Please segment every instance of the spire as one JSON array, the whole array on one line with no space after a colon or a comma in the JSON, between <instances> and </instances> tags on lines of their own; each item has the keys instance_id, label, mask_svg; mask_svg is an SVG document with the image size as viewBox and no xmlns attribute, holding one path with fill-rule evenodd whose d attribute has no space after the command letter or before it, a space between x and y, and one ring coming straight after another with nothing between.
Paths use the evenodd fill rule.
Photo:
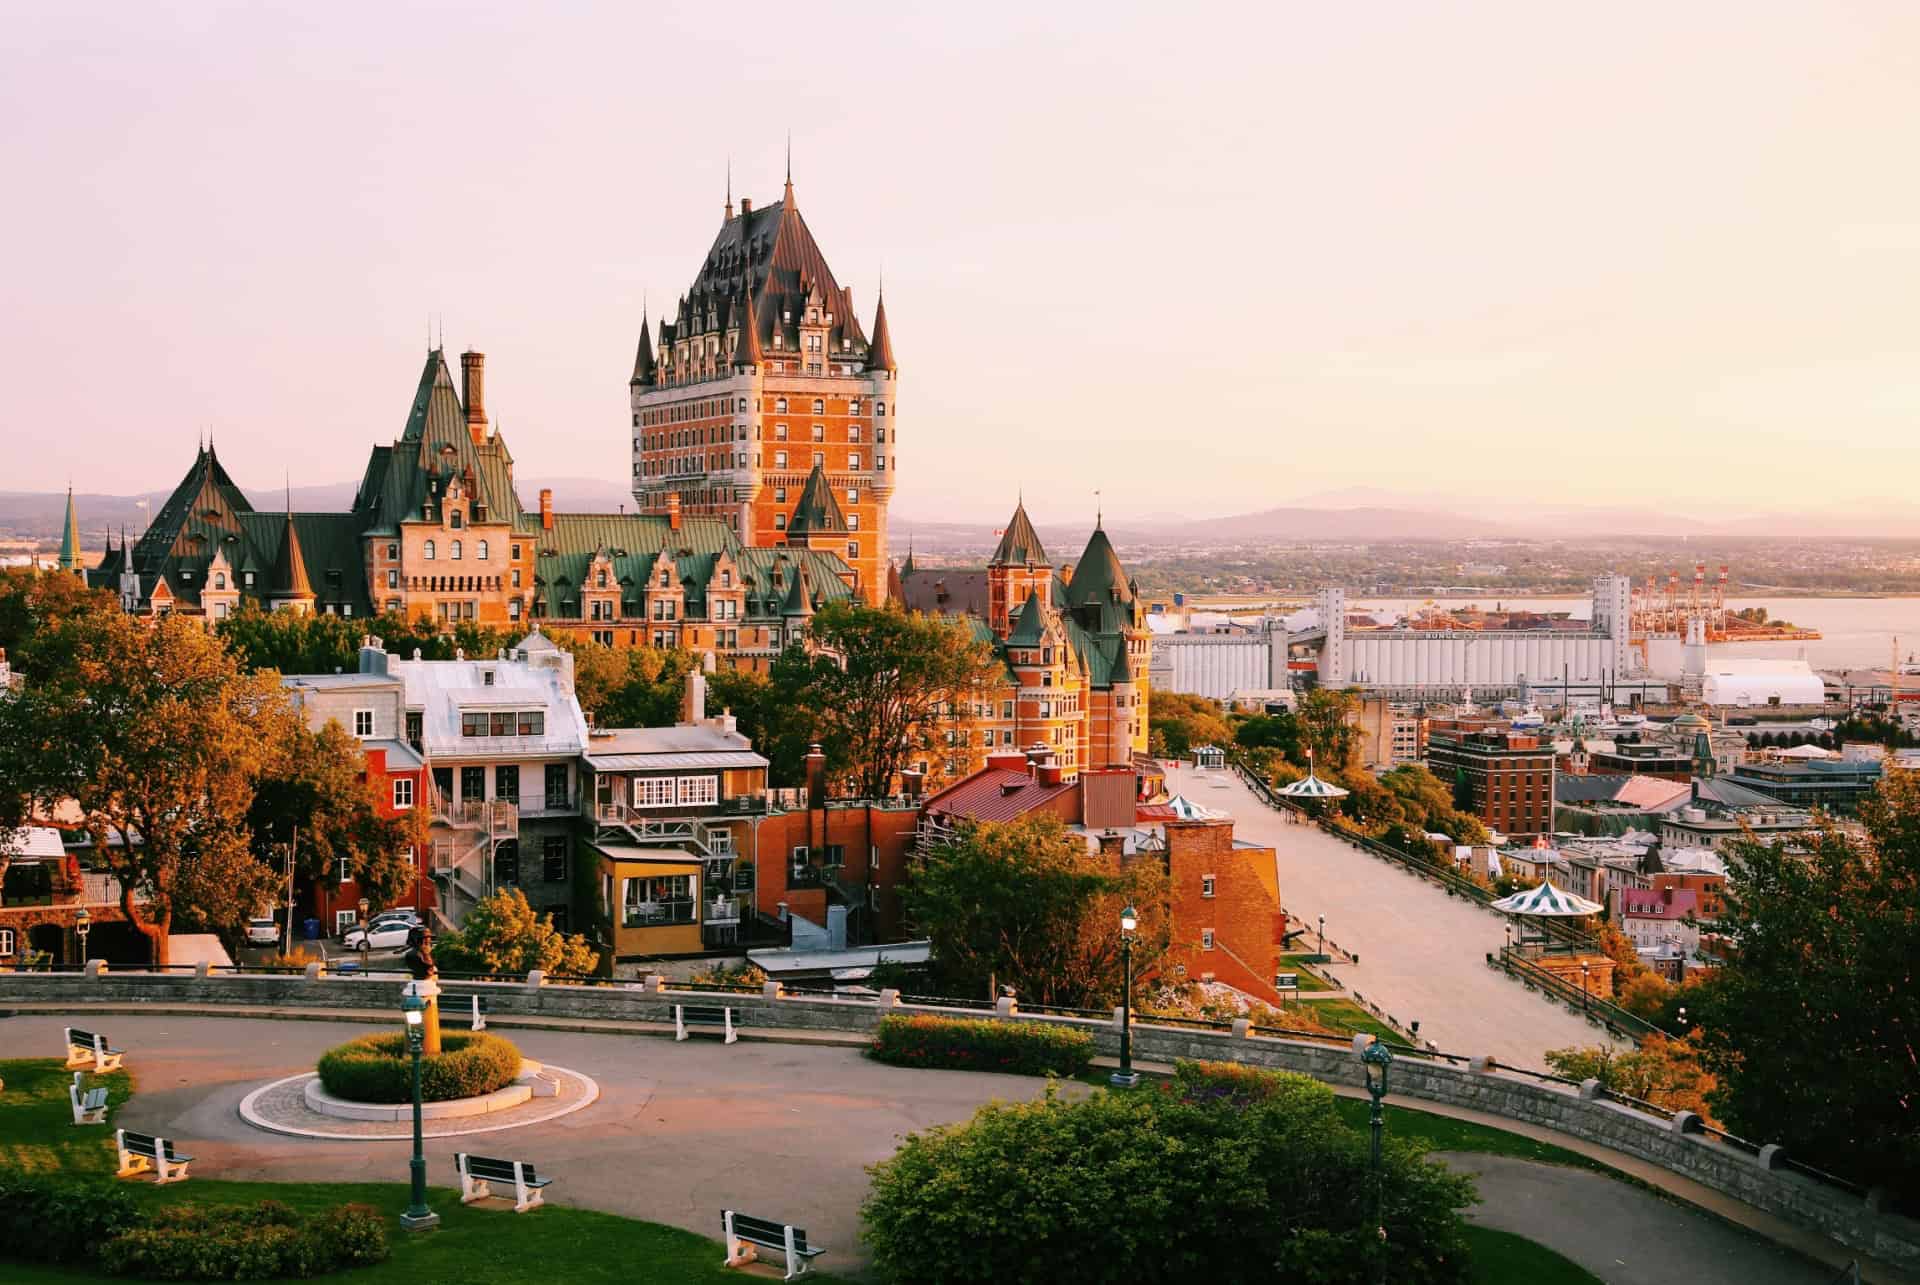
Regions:
<instances>
[{"instance_id":1,"label":"spire","mask_svg":"<svg viewBox=\"0 0 1920 1285\"><path fill-rule=\"evenodd\" d=\"M643 323L638 345L630 384L634 385L651 386L655 381L656 367L650 331L649 320L643 305Z\"/></svg>"},{"instance_id":2,"label":"spire","mask_svg":"<svg viewBox=\"0 0 1920 1285\"><path fill-rule=\"evenodd\" d=\"M892 349L884 301L884 288L881 284L867 361L868 368L887 370L890 374L897 374L897 363Z\"/></svg>"},{"instance_id":3,"label":"spire","mask_svg":"<svg viewBox=\"0 0 1920 1285\"><path fill-rule=\"evenodd\" d=\"M60 570L71 573L82 573L80 542L72 488L70 484L67 494L64 528L58 563Z\"/></svg>"},{"instance_id":4,"label":"spire","mask_svg":"<svg viewBox=\"0 0 1920 1285\"><path fill-rule=\"evenodd\" d=\"M734 216L734 205L731 193L731 163L729 155L726 166L726 198L723 224L731 222Z\"/></svg>"},{"instance_id":5,"label":"spire","mask_svg":"<svg viewBox=\"0 0 1920 1285\"><path fill-rule=\"evenodd\" d=\"M1096 527L1074 571L1068 587L1067 600L1071 606L1077 607L1091 603L1109 601L1131 601L1133 596L1129 579L1111 543L1103 529Z\"/></svg>"},{"instance_id":6,"label":"spire","mask_svg":"<svg viewBox=\"0 0 1920 1285\"><path fill-rule=\"evenodd\" d=\"M1048 558L1025 510L1022 498L1002 535L999 545L990 561L990 565L1048 565Z\"/></svg>"},{"instance_id":7,"label":"spire","mask_svg":"<svg viewBox=\"0 0 1920 1285\"><path fill-rule=\"evenodd\" d=\"M795 573L792 578L781 609L783 617L799 617L813 614L810 591L806 582L806 575L804 565L795 563Z\"/></svg>"},{"instance_id":8,"label":"spire","mask_svg":"<svg viewBox=\"0 0 1920 1285\"><path fill-rule=\"evenodd\" d=\"M790 211L794 208L794 195L792 177L792 166L791 131L787 134L786 153L786 170L783 202L786 209Z\"/></svg>"},{"instance_id":9,"label":"spire","mask_svg":"<svg viewBox=\"0 0 1920 1285\"><path fill-rule=\"evenodd\" d=\"M739 340L732 359L732 365L737 368L756 367L763 363L763 356L758 335L757 317L751 290L751 273L743 274L741 294L737 306L739 313Z\"/></svg>"},{"instance_id":10,"label":"spire","mask_svg":"<svg viewBox=\"0 0 1920 1285\"><path fill-rule=\"evenodd\" d=\"M275 603L310 604L315 597L306 570L290 502L290 480L287 489L287 510L274 575L272 599Z\"/></svg>"}]
</instances>

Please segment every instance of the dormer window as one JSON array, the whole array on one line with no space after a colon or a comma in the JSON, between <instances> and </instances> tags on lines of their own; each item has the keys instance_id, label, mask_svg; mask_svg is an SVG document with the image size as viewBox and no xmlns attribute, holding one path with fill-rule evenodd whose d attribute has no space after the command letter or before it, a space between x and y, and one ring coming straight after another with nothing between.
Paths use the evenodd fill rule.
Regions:
<instances>
[{"instance_id":1,"label":"dormer window","mask_svg":"<svg viewBox=\"0 0 1920 1285\"><path fill-rule=\"evenodd\" d=\"M733 587L733 575L731 569L723 569L721 573L721 585L723 589L729 589Z\"/></svg>"},{"instance_id":2,"label":"dormer window","mask_svg":"<svg viewBox=\"0 0 1920 1285\"><path fill-rule=\"evenodd\" d=\"M224 572L215 572L213 577L214 581L214 588L222 590L227 589L227 578Z\"/></svg>"},{"instance_id":3,"label":"dormer window","mask_svg":"<svg viewBox=\"0 0 1920 1285\"><path fill-rule=\"evenodd\" d=\"M460 529L463 525L463 514L457 509L449 512L448 516L449 524L452 529Z\"/></svg>"},{"instance_id":4,"label":"dormer window","mask_svg":"<svg viewBox=\"0 0 1920 1285\"><path fill-rule=\"evenodd\" d=\"M609 580L608 573L604 570L600 570L597 574L597 587L603 589L607 588Z\"/></svg>"},{"instance_id":5,"label":"dormer window","mask_svg":"<svg viewBox=\"0 0 1920 1285\"><path fill-rule=\"evenodd\" d=\"M671 588L671 574L670 569L664 568L660 571L659 578L659 584L661 588Z\"/></svg>"},{"instance_id":6,"label":"dormer window","mask_svg":"<svg viewBox=\"0 0 1920 1285\"><path fill-rule=\"evenodd\" d=\"M255 581L255 573L251 571L243 572L243 586L249 588L253 588Z\"/></svg>"}]
</instances>

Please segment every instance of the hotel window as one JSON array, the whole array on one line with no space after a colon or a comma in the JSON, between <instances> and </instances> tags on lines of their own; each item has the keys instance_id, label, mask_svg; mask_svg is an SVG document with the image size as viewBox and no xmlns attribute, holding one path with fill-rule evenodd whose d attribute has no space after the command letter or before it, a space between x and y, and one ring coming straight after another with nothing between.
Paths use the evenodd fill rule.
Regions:
<instances>
[{"instance_id":1,"label":"hotel window","mask_svg":"<svg viewBox=\"0 0 1920 1285\"><path fill-rule=\"evenodd\" d=\"M518 544L511 545L511 558L516 561L520 560L522 556L522 546Z\"/></svg>"},{"instance_id":2,"label":"hotel window","mask_svg":"<svg viewBox=\"0 0 1920 1285\"><path fill-rule=\"evenodd\" d=\"M489 548L487 540L480 540L477 544L477 556L478 560L489 560Z\"/></svg>"},{"instance_id":3,"label":"hotel window","mask_svg":"<svg viewBox=\"0 0 1920 1285\"><path fill-rule=\"evenodd\" d=\"M669 807L675 805L675 783L672 777L643 777L633 779L633 806L640 808L650 808Z\"/></svg>"},{"instance_id":4,"label":"hotel window","mask_svg":"<svg viewBox=\"0 0 1920 1285\"><path fill-rule=\"evenodd\" d=\"M1201 948L1206 951L1211 951L1215 949L1215 934L1213 929L1203 929L1201 936Z\"/></svg>"},{"instance_id":5,"label":"hotel window","mask_svg":"<svg viewBox=\"0 0 1920 1285\"><path fill-rule=\"evenodd\" d=\"M855 504L859 503L859 492L857 488L849 488L846 493L846 502L849 504Z\"/></svg>"},{"instance_id":6,"label":"hotel window","mask_svg":"<svg viewBox=\"0 0 1920 1285\"><path fill-rule=\"evenodd\" d=\"M812 452L812 465L819 467L824 467L824 452Z\"/></svg>"},{"instance_id":7,"label":"hotel window","mask_svg":"<svg viewBox=\"0 0 1920 1285\"><path fill-rule=\"evenodd\" d=\"M862 457L862 453L856 451L850 453L848 461L848 467L850 471L859 471L863 469Z\"/></svg>"},{"instance_id":8,"label":"hotel window","mask_svg":"<svg viewBox=\"0 0 1920 1285\"><path fill-rule=\"evenodd\" d=\"M352 712L354 734L357 738L366 739L371 738L374 734L374 711L370 709L357 709Z\"/></svg>"},{"instance_id":9,"label":"hotel window","mask_svg":"<svg viewBox=\"0 0 1920 1285\"><path fill-rule=\"evenodd\" d=\"M518 588L522 587L522 573L520 568L512 568L510 580L511 587Z\"/></svg>"},{"instance_id":10,"label":"hotel window","mask_svg":"<svg viewBox=\"0 0 1920 1285\"><path fill-rule=\"evenodd\" d=\"M786 413L788 409L788 401L784 396L776 399L775 407L776 413Z\"/></svg>"},{"instance_id":11,"label":"hotel window","mask_svg":"<svg viewBox=\"0 0 1920 1285\"><path fill-rule=\"evenodd\" d=\"M859 515L855 513L845 515L849 530L859 530Z\"/></svg>"},{"instance_id":12,"label":"hotel window","mask_svg":"<svg viewBox=\"0 0 1920 1285\"><path fill-rule=\"evenodd\" d=\"M786 514L775 513L774 524L776 530L785 530L787 526Z\"/></svg>"},{"instance_id":13,"label":"hotel window","mask_svg":"<svg viewBox=\"0 0 1920 1285\"><path fill-rule=\"evenodd\" d=\"M436 548L435 543L431 538L425 542L423 549L423 558L426 560L434 560L436 557Z\"/></svg>"},{"instance_id":14,"label":"hotel window","mask_svg":"<svg viewBox=\"0 0 1920 1285\"><path fill-rule=\"evenodd\" d=\"M450 560L461 560L463 555L462 542L459 540L453 540L450 544Z\"/></svg>"},{"instance_id":15,"label":"hotel window","mask_svg":"<svg viewBox=\"0 0 1920 1285\"><path fill-rule=\"evenodd\" d=\"M885 455L880 453L876 453L875 460L875 469L878 471L885 471L887 467L887 463Z\"/></svg>"},{"instance_id":16,"label":"hotel window","mask_svg":"<svg viewBox=\"0 0 1920 1285\"><path fill-rule=\"evenodd\" d=\"M789 428L786 423L782 422L775 425L775 440L780 441L788 440L789 432Z\"/></svg>"},{"instance_id":17,"label":"hotel window","mask_svg":"<svg viewBox=\"0 0 1920 1285\"><path fill-rule=\"evenodd\" d=\"M461 529L463 525L463 520L461 512L457 510L453 510L448 514L449 524L452 529Z\"/></svg>"},{"instance_id":18,"label":"hotel window","mask_svg":"<svg viewBox=\"0 0 1920 1285\"><path fill-rule=\"evenodd\" d=\"M1202 876L1202 898L1214 898L1216 891L1216 876L1210 874Z\"/></svg>"},{"instance_id":19,"label":"hotel window","mask_svg":"<svg viewBox=\"0 0 1920 1285\"><path fill-rule=\"evenodd\" d=\"M825 404L823 399L814 399L813 404L813 414L820 415L825 413Z\"/></svg>"},{"instance_id":20,"label":"hotel window","mask_svg":"<svg viewBox=\"0 0 1920 1285\"><path fill-rule=\"evenodd\" d=\"M874 414L878 417L883 417L887 414L885 403L881 401L876 401L875 405Z\"/></svg>"},{"instance_id":21,"label":"hotel window","mask_svg":"<svg viewBox=\"0 0 1920 1285\"><path fill-rule=\"evenodd\" d=\"M246 588L253 588L255 581L255 573L251 571L243 572L243 583Z\"/></svg>"},{"instance_id":22,"label":"hotel window","mask_svg":"<svg viewBox=\"0 0 1920 1285\"><path fill-rule=\"evenodd\" d=\"M811 440L818 442L824 441L824 425L816 423L811 425L810 429L811 435Z\"/></svg>"},{"instance_id":23,"label":"hotel window","mask_svg":"<svg viewBox=\"0 0 1920 1285\"><path fill-rule=\"evenodd\" d=\"M848 441L856 443L861 441L861 430L859 425L850 425L848 428Z\"/></svg>"},{"instance_id":24,"label":"hotel window","mask_svg":"<svg viewBox=\"0 0 1920 1285\"><path fill-rule=\"evenodd\" d=\"M784 503L787 499L787 489L784 487L776 487L774 490L774 496L776 503Z\"/></svg>"},{"instance_id":25,"label":"hotel window","mask_svg":"<svg viewBox=\"0 0 1920 1285\"><path fill-rule=\"evenodd\" d=\"M387 545L386 555L389 560L396 560L399 558L399 545L395 543L391 543Z\"/></svg>"},{"instance_id":26,"label":"hotel window","mask_svg":"<svg viewBox=\"0 0 1920 1285\"><path fill-rule=\"evenodd\" d=\"M777 469L784 469L788 468L788 453L785 451L776 451L774 454L774 467Z\"/></svg>"},{"instance_id":27,"label":"hotel window","mask_svg":"<svg viewBox=\"0 0 1920 1285\"><path fill-rule=\"evenodd\" d=\"M394 589L398 587L398 574L397 570L389 569L387 573L387 588Z\"/></svg>"},{"instance_id":28,"label":"hotel window","mask_svg":"<svg viewBox=\"0 0 1920 1285\"><path fill-rule=\"evenodd\" d=\"M846 555L849 560L857 560L860 556L860 545L856 542L849 542L847 545L847 551Z\"/></svg>"},{"instance_id":29,"label":"hotel window","mask_svg":"<svg viewBox=\"0 0 1920 1285\"><path fill-rule=\"evenodd\" d=\"M853 398L849 400L847 414L858 416L861 412L861 404L858 398ZM857 431L857 427L852 431Z\"/></svg>"}]
</instances>

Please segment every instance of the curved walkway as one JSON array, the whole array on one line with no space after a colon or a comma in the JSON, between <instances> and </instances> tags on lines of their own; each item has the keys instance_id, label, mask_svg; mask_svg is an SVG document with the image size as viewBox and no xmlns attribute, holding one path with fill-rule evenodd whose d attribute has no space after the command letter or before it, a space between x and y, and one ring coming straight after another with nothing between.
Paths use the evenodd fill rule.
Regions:
<instances>
[{"instance_id":1,"label":"curved walkway","mask_svg":"<svg viewBox=\"0 0 1920 1285\"><path fill-rule=\"evenodd\" d=\"M530 1057L575 1067L599 1081L601 1101L577 1114L492 1136L487 1150L532 1161L554 1179L553 1200L718 1235L719 1211L729 1205L792 1219L830 1249L819 1264L826 1270L857 1270L864 1259L856 1235L867 1166L892 1154L904 1133L966 1118L986 1100L1034 1098L1044 1086L1033 1078L893 1068L872 1061L853 1048L744 1041L736 1044L522 1029L512 1035ZM298 1020L143 1014L100 1022L129 1056L138 1091L122 1115L123 1125L189 1142L201 1176L236 1180L403 1181L408 1151L404 1142L322 1141L263 1133L240 1120L237 1103L262 1082L310 1068L324 1049L376 1027ZM1480 1174L1483 1203L1472 1216L1551 1246L1610 1283L1739 1281L1743 1285L1818 1285L1832 1275L1703 1213L1592 1173L1464 1154L1449 1161ZM0 1020L0 1039L20 1057L57 1049L67 1020L51 1014ZM426 1140L432 1182L449 1186L460 1139Z\"/></svg>"},{"instance_id":2,"label":"curved walkway","mask_svg":"<svg viewBox=\"0 0 1920 1285\"><path fill-rule=\"evenodd\" d=\"M1422 1038L1453 1054L1493 1056L1509 1064L1543 1070L1546 1049L1604 1042L1605 1031L1485 965L1485 953L1498 951L1505 941L1504 920L1393 864L1359 851L1310 825L1293 823L1259 800L1231 769L1203 770L1170 765L1167 786L1201 806L1223 810L1234 816L1237 837L1275 847L1281 903L1298 919L1309 924L1325 915L1328 935L1363 962L1334 965L1334 975L1403 1022L1419 1020ZM1311 950L1310 936L1298 943Z\"/></svg>"}]
</instances>

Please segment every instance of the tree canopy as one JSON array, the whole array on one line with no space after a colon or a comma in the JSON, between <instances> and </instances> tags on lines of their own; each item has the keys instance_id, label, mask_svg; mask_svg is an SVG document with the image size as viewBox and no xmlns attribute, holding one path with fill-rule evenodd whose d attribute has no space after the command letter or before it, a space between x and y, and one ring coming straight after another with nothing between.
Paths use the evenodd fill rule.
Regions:
<instances>
[{"instance_id":1,"label":"tree canopy","mask_svg":"<svg viewBox=\"0 0 1920 1285\"><path fill-rule=\"evenodd\" d=\"M1154 692L1149 703L1149 736L1155 752L1171 758L1185 758L1195 746L1210 745L1224 748L1235 743L1235 733L1218 703L1206 697L1170 692Z\"/></svg>"},{"instance_id":2,"label":"tree canopy","mask_svg":"<svg viewBox=\"0 0 1920 1285\"><path fill-rule=\"evenodd\" d=\"M595 971L599 959L582 934L565 935L555 928L549 915L536 914L519 888L502 888L477 903L467 914L459 931L437 937L432 945L436 964L447 971L520 975L539 968L550 975L587 975Z\"/></svg>"}]
</instances>

